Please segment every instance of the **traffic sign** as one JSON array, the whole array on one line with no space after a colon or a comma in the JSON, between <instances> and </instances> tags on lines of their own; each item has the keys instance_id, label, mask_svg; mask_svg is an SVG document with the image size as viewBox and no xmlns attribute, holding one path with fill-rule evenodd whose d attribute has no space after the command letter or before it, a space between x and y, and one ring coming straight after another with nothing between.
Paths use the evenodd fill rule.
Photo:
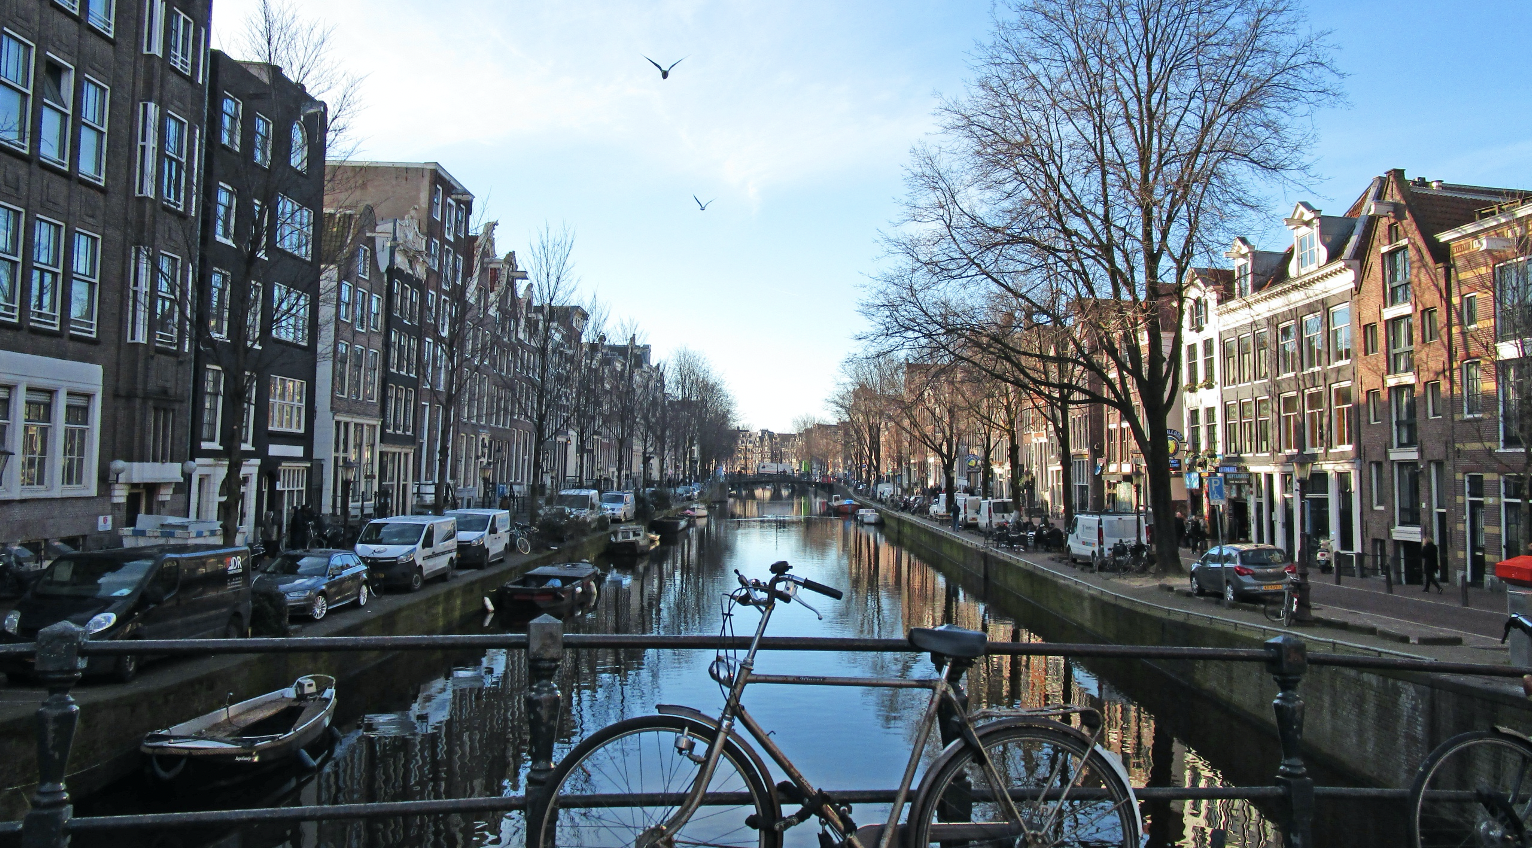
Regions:
<instances>
[{"instance_id":1,"label":"traffic sign","mask_svg":"<svg viewBox=\"0 0 1532 848\"><path fill-rule=\"evenodd\" d=\"M1215 475L1209 475L1206 481L1208 498L1212 504L1220 506L1224 505L1226 499L1225 494L1224 481L1221 475L1213 474Z\"/></svg>"}]
</instances>

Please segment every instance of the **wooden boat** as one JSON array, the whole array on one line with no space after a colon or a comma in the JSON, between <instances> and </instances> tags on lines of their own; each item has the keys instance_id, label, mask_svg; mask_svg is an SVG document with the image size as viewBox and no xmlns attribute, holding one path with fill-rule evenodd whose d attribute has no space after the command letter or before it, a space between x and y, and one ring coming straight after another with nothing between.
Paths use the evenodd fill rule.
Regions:
<instances>
[{"instance_id":1,"label":"wooden boat","mask_svg":"<svg viewBox=\"0 0 1532 848\"><path fill-rule=\"evenodd\" d=\"M834 516L850 516L857 510L858 506L854 500L848 498L843 500L833 496L826 504L825 510L827 514Z\"/></svg>"},{"instance_id":2,"label":"wooden boat","mask_svg":"<svg viewBox=\"0 0 1532 848\"><path fill-rule=\"evenodd\" d=\"M335 678L316 674L299 677L292 686L229 705L177 725L145 735L139 750L147 757L150 775L163 782L179 781L198 788L211 788L230 779L240 779L267 767L295 761L311 767L314 759L304 750L329 732L335 706Z\"/></svg>"},{"instance_id":3,"label":"wooden boat","mask_svg":"<svg viewBox=\"0 0 1532 848\"><path fill-rule=\"evenodd\" d=\"M694 519L707 517L709 513L708 507L704 504L699 502L693 505L684 512Z\"/></svg>"},{"instance_id":4,"label":"wooden boat","mask_svg":"<svg viewBox=\"0 0 1532 848\"><path fill-rule=\"evenodd\" d=\"M653 519L648 527L663 537L676 535L691 525L692 520L690 516L683 515L666 516Z\"/></svg>"},{"instance_id":5,"label":"wooden boat","mask_svg":"<svg viewBox=\"0 0 1532 848\"><path fill-rule=\"evenodd\" d=\"M858 510L856 514L856 521L861 524L868 525L878 525L884 523L881 515L876 509L864 508Z\"/></svg>"},{"instance_id":6,"label":"wooden boat","mask_svg":"<svg viewBox=\"0 0 1532 848\"><path fill-rule=\"evenodd\" d=\"M509 613L518 608L524 609L534 607L541 611L556 615L567 613L577 605L593 601L598 590L596 584L601 572L589 562L572 562L539 567L528 571L518 578L499 587L491 600L495 611Z\"/></svg>"},{"instance_id":7,"label":"wooden boat","mask_svg":"<svg viewBox=\"0 0 1532 848\"><path fill-rule=\"evenodd\" d=\"M618 524L611 529L607 549L608 553L619 556L637 556L647 553L658 542L658 537L650 533L640 524Z\"/></svg>"}]
</instances>

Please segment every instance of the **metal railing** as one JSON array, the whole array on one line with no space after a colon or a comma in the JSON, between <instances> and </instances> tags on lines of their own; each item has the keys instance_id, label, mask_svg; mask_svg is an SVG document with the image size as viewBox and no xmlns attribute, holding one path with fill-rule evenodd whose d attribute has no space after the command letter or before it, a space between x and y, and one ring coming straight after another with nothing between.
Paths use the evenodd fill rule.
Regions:
<instances>
[{"instance_id":1,"label":"metal railing","mask_svg":"<svg viewBox=\"0 0 1532 848\"><path fill-rule=\"evenodd\" d=\"M23 821L0 823L0 836L21 835L22 848L62 848L74 832L475 813L521 811L541 796L551 772L563 698L555 683L566 651L588 649L665 649L712 650L748 647L748 637L563 634L562 622L545 615L530 623L527 634L93 641L77 626L65 621L41 630L36 643L0 645L0 658L33 657L35 674L48 691L36 714L38 783ZM493 648L526 650L527 684L524 695L530 758L526 795L85 817L73 817L65 771L80 713L71 694L89 657L149 654L168 656L428 650ZM1532 673L1532 668L1328 653L1309 656L1304 641L1286 634L1266 641L1261 648L1240 649L1024 642L989 642L988 654L1154 661L1209 661L1263 664L1278 688L1272 705L1282 755L1271 785L1235 787L1137 787L1139 800L1245 800L1273 803L1286 846L1311 846L1315 798L1395 802L1408 796L1405 789L1314 786L1302 754L1304 704L1297 690L1309 666L1512 678ZM905 639L765 637L763 651L916 652ZM890 803L894 798L893 789L831 792L848 803Z\"/></svg>"}]
</instances>

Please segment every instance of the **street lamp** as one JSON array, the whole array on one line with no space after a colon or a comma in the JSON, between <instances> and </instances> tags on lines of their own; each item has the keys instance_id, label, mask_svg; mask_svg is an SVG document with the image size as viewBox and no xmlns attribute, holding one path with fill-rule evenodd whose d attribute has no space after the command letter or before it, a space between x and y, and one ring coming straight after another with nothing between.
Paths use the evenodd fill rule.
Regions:
<instances>
[{"instance_id":1,"label":"street lamp","mask_svg":"<svg viewBox=\"0 0 1532 848\"><path fill-rule=\"evenodd\" d=\"M1295 619L1300 622L1309 622L1313 620L1310 598L1310 591L1307 555L1309 547L1306 494L1305 485L1313 466L1313 456L1300 445L1299 450L1287 457L1293 468L1296 490L1295 519L1298 523L1298 550L1296 560L1296 590L1297 599Z\"/></svg>"},{"instance_id":2,"label":"street lamp","mask_svg":"<svg viewBox=\"0 0 1532 848\"><path fill-rule=\"evenodd\" d=\"M195 473L197 469L197 464L194 460L188 459L182 463L181 468L187 483L188 513L188 518L193 518L197 506L194 502L193 482ZM3 464L0 464L0 479L3 479Z\"/></svg>"},{"instance_id":3,"label":"street lamp","mask_svg":"<svg viewBox=\"0 0 1532 848\"><path fill-rule=\"evenodd\" d=\"M491 462L486 461L481 464L480 473L482 483L483 495L483 506L487 508L491 505L492 501L491 479L493 471Z\"/></svg>"},{"instance_id":4,"label":"street lamp","mask_svg":"<svg viewBox=\"0 0 1532 848\"><path fill-rule=\"evenodd\" d=\"M357 463L348 457L341 464L343 512L343 529L349 534L350 504L353 484L355 480L358 467Z\"/></svg>"},{"instance_id":5,"label":"street lamp","mask_svg":"<svg viewBox=\"0 0 1532 848\"><path fill-rule=\"evenodd\" d=\"M1141 510L1141 488L1145 470L1139 464L1134 463L1131 476L1133 480L1135 521L1137 529L1137 537L1136 542L1142 540L1143 534L1143 518Z\"/></svg>"}]
</instances>

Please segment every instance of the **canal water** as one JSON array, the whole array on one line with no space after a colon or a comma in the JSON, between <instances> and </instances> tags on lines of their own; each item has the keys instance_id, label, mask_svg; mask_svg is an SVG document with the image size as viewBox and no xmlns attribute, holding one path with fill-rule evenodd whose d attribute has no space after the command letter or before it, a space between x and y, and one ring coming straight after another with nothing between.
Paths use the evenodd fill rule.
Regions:
<instances>
[{"instance_id":1,"label":"canal water","mask_svg":"<svg viewBox=\"0 0 1532 848\"><path fill-rule=\"evenodd\" d=\"M843 602L808 596L824 614L823 621L797 603L778 609L769 635L902 638L909 627L951 624L986 631L993 640L1075 640L1050 613L1015 597L989 597L888 542L878 529L818 516L820 502L805 492L762 487L730 502L730 507L634 564L599 563L605 577L592 608L566 622L567 633L711 634L720 632L723 596L736 585L733 570L761 577L777 559L792 562L795 573L846 590ZM522 793L527 761L523 707L524 655L516 650L466 653L407 653L340 683L339 740L315 772L284 774L196 797L164 797L141 779L129 779L77 804L76 815L262 806L432 799ZM1090 704L1106 716L1105 745L1121 757L1136 786L1269 785L1279 757L1271 736L1140 664L1073 663L1059 658L995 657L977 664L966 681L974 707ZM925 691L762 685L746 692L750 709L812 782L829 789L887 789L897 785L925 699ZM590 733L618 719L650 713L658 703L686 704L715 714L724 698L706 673L711 651L587 650L567 653L559 682L566 706L556 758ZM76 845L233 846L522 846L522 814L443 816L112 834L100 840L77 834ZM1144 803L1149 846L1211 846L1220 830L1227 846L1279 846L1281 837L1267 813L1238 800ZM933 675L929 657L916 653L858 654L763 652L756 667L761 673L899 677ZM1397 816L1321 806L1318 845L1397 845ZM787 833L789 846L817 847L817 828L811 821ZM455 624L457 632L479 632L523 625L475 618ZM734 624L738 633L754 632L755 612L741 609ZM859 805L858 822L882 821L887 811ZM1320 774L1321 782L1344 781L1343 776Z\"/></svg>"}]
</instances>

